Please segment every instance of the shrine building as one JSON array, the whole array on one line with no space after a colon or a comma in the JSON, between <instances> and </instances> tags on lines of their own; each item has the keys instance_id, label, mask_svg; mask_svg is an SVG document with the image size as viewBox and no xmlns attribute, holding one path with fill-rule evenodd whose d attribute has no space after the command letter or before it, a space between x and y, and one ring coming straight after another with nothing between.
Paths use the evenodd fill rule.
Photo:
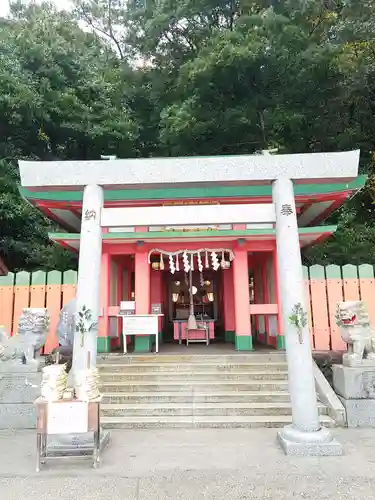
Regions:
<instances>
[{"instance_id":1,"label":"shrine building","mask_svg":"<svg viewBox=\"0 0 375 500\"><path fill-rule=\"evenodd\" d=\"M296 306L304 308L303 279L300 250L323 241L335 232L336 226L322 224L327 218L365 184L365 176L358 176L359 151L332 153L163 158L85 161L20 161L21 194L33 205L62 228L50 235L51 240L72 252L80 253L79 261L77 299L80 306L88 307L99 321L93 351L109 352L123 347L123 338L133 352L151 352L156 336L123 331L121 314L140 316L157 316L159 349L161 353L168 343L183 344L192 329L191 341L208 339L208 343L226 343L239 351L249 351L262 345L284 350L288 319Z\"/></svg>"}]
</instances>

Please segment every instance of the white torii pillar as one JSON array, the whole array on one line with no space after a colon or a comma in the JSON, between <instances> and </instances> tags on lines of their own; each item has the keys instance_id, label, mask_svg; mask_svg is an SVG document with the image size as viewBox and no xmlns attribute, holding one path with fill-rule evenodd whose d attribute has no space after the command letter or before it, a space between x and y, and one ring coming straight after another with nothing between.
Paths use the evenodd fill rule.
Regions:
<instances>
[{"instance_id":1,"label":"white torii pillar","mask_svg":"<svg viewBox=\"0 0 375 500\"><path fill-rule=\"evenodd\" d=\"M273 182L272 194L276 212L276 235L280 296L282 301L282 311L284 324L289 386L292 408L292 424L283 428L278 434L279 441L286 454L295 455L341 455L343 451L342 447L332 436L329 430L320 426L316 392L313 372L312 355L308 322L302 319L307 317L307 311L305 301L305 292L299 238L293 183L289 178L279 178ZM291 318L296 310L301 310L300 329Z\"/></svg>"},{"instance_id":2,"label":"white torii pillar","mask_svg":"<svg viewBox=\"0 0 375 500\"><path fill-rule=\"evenodd\" d=\"M80 321L78 315L84 308L89 311L90 317L86 322L87 327L94 324L90 331L86 332L83 340L80 332L75 331L73 351L73 364L72 369L73 373L86 369L89 362L92 369L96 365L97 347L98 323L100 308L100 289L101 267L102 243L101 216L103 205L103 190L101 186L95 185L87 185L84 190L83 199L79 257L77 294L77 317L76 321Z\"/></svg>"}]
</instances>

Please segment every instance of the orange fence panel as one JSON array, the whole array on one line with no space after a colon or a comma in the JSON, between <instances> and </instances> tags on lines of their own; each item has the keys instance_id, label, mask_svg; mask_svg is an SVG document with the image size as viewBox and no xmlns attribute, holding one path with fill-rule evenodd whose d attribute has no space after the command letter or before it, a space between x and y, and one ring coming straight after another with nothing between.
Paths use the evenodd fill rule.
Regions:
<instances>
[{"instance_id":1,"label":"orange fence panel","mask_svg":"<svg viewBox=\"0 0 375 500\"><path fill-rule=\"evenodd\" d=\"M56 334L56 329L58 324L61 307L62 296L61 289L62 273L57 271L50 271L47 276L47 287L46 304L50 317L50 326L49 331L44 349L44 354L49 354L54 348L58 346L58 342Z\"/></svg>"},{"instance_id":2,"label":"orange fence panel","mask_svg":"<svg viewBox=\"0 0 375 500\"><path fill-rule=\"evenodd\" d=\"M354 301L359 300L360 296L359 293L359 289L358 270L357 266L351 265L345 265L342 269L343 280L344 296L344 301Z\"/></svg>"},{"instance_id":3,"label":"orange fence panel","mask_svg":"<svg viewBox=\"0 0 375 500\"><path fill-rule=\"evenodd\" d=\"M13 273L8 273L8 276L0 276L0 325L4 326L6 332L10 334L12 331L13 316L14 294L14 279L15 277Z\"/></svg>"},{"instance_id":4,"label":"orange fence panel","mask_svg":"<svg viewBox=\"0 0 375 500\"><path fill-rule=\"evenodd\" d=\"M311 295L312 313L313 329L314 333L315 349L319 351L325 351L330 350L330 330L329 326L328 313L325 276L324 267L316 265L310 267L310 281Z\"/></svg>"},{"instance_id":5,"label":"orange fence panel","mask_svg":"<svg viewBox=\"0 0 375 500\"><path fill-rule=\"evenodd\" d=\"M46 292L46 273L42 271L38 271L31 274L30 300L29 306L33 308L45 308Z\"/></svg>"},{"instance_id":6,"label":"orange fence panel","mask_svg":"<svg viewBox=\"0 0 375 500\"><path fill-rule=\"evenodd\" d=\"M309 330L310 332L311 346L313 350L315 346L314 333L312 321L311 299L310 290L309 272L308 267L304 266L303 266L303 272L305 287L305 298L307 310L308 318Z\"/></svg>"},{"instance_id":7,"label":"orange fence panel","mask_svg":"<svg viewBox=\"0 0 375 500\"><path fill-rule=\"evenodd\" d=\"M14 303L13 318L12 333L13 335L17 334L18 330L19 319L22 313L23 309L29 307L30 291L30 273L22 271L16 274L15 280L14 295Z\"/></svg>"},{"instance_id":8,"label":"orange fence panel","mask_svg":"<svg viewBox=\"0 0 375 500\"><path fill-rule=\"evenodd\" d=\"M366 302L369 313L370 320L372 327L375 327L375 289L374 270L372 265L368 265L364 264L359 266L358 269L359 276L360 294L361 300Z\"/></svg>"},{"instance_id":9,"label":"orange fence panel","mask_svg":"<svg viewBox=\"0 0 375 500\"><path fill-rule=\"evenodd\" d=\"M76 294L77 274L77 273L78 272L69 270L69 271L64 272L63 277L63 284L62 288L63 298L63 305L67 304L70 300L74 298Z\"/></svg>"},{"instance_id":10,"label":"orange fence panel","mask_svg":"<svg viewBox=\"0 0 375 500\"><path fill-rule=\"evenodd\" d=\"M328 307L331 342L331 350L346 350L346 343L341 338L339 328L336 323L336 313L337 303L343 301L343 283L341 277L341 267L334 265L330 265L326 267L326 275Z\"/></svg>"}]
</instances>

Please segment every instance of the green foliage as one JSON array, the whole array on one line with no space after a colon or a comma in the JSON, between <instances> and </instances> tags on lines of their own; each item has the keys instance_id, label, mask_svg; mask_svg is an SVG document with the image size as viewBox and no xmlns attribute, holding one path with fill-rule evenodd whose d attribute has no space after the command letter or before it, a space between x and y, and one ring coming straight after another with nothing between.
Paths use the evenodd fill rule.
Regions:
<instances>
[{"instance_id":1,"label":"green foliage","mask_svg":"<svg viewBox=\"0 0 375 500\"><path fill-rule=\"evenodd\" d=\"M8 21L0 22L0 238L0 251L10 269L63 269L74 267L75 258L48 242L47 231L52 224L22 199L18 193L16 160L26 158L47 160L56 159L94 159L105 153L126 157L135 155L138 129L127 104L127 81L124 77L127 68L120 65L115 53L94 34L84 32L70 14L58 12L50 5L24 7L21 3L13 6L13 17Z\"/></svg>"},{"instance_id":2,"label":"green foliage","mask_svg":"<svg viewBox=\"0 0 375 500\"><path fill-rule=\"evenodd\" d=\"M102 153L120 157L168 155L195 155L252 153L269 147L288 153L361 149L361 169L370 175L368 186L331 219L339 225L335 237L308 251L304 257L307 263L344 263L375 262L374 176L375 108L375 5L373 1L319 0L76 0L73 13L59 13L49 4L25 6L23 2L15 2L10 19L0 22L0 247L10 268L65 268L72 265L65 253L48 244L47 236L48 222L21 199L16 188L17 178L16 160L20 158L47 159L98 159Z\"/></svg>"},{"instance_id":3,"label":"green foliage","mask_svg":"<svg viewBox=\"0 0 375 500\"><path fill-rule=\"evenodd\" d=\"M82 309L77 314L76 328L76 332L80 334L80 343L83 348L85 340L85 336L92 331L92 329L97 327L97 322L92 322L92 311L83 305Z\"/></svg>"}]
</instances>

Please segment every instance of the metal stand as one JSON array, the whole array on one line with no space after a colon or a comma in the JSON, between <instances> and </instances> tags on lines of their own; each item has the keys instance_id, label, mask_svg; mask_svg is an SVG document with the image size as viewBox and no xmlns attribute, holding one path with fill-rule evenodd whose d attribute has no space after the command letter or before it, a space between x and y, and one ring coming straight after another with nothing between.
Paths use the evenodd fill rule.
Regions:
<instances>
[{"instance_id":1,"label":"metal stand","mask_svg":"<svg viewBox=\"0 0 375 500\"><path fill-rule=\"evenodd\" d=\"M209 331L209 327L205 324L199 325L198 323L198 328L195 330L189 330L189 328L186 328L186 345L188 346L190 341L191 344L192 342L197 343L204 343L209 346L210 338ZM190 339L189 336L189 332L191 331L204 331L205 333L205 338L201 339Z\"/></svg>"},{"instance_id":2,"label":"metal stand","mask_svg":"<svg viewBox=\"0 0 375 500\"><path fill-rule=\"evenodd\" d=\"M100 460L101 438L100 415L100 407L102 396L96 400L88 402L87 409L87 429L86 426L83 433L82 428L78 429L71 428L68 433L65 429L60 432L49 432L49 423L48 419L50 404L54 405L75 404L82 403L77 400L63 400L56 402L49 402L39 398L35 401L37 417L37 437L36 472L40 472L41 465L45 464L47 460L59 458L91 458L94 470L99 466ZM58 449L48 450L48 436L69 435L79 435L88 433L93 433L93 443L91 448L82 449L73 447L69 450L59 451Z\"/></svg>"}]
</instances>

